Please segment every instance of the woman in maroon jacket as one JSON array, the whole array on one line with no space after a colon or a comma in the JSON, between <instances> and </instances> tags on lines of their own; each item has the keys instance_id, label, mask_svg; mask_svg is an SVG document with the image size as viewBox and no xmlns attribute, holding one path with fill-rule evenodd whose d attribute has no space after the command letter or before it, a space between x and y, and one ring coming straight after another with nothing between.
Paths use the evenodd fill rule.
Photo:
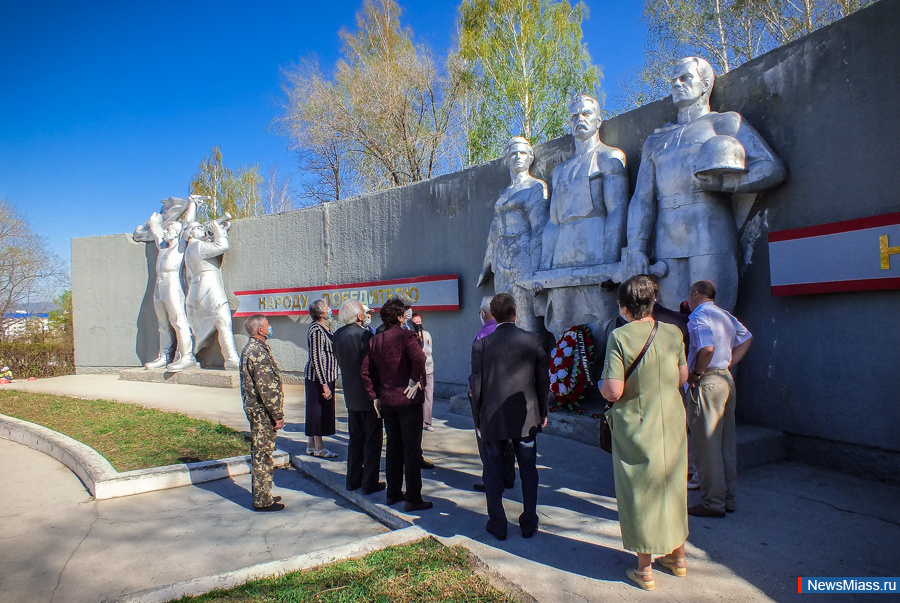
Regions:
<instances>
[{"instance_id":1,"label":"woman in maroon jacket","mask_svg":"<svg viewBox=\"0 0 900 603\"><path fill-rule=\"evenodd\" d=\"M408 512L425 510L432 507L434 503L424 501L421 495L422 480L420 471L424 395L420 384L424 371L426 358L414 332L401 328L399 319L406 312L403 303L396 299L391 299L380 309L380 316L387 329L370 339L369 351L362 364L361 377L368 395L383 415L386 438L385 473L387 485L386 501L389 506L405 499L404 510ZM405 497L402 489L404 476L406 480Z\"/></svg>"}]
</instances>

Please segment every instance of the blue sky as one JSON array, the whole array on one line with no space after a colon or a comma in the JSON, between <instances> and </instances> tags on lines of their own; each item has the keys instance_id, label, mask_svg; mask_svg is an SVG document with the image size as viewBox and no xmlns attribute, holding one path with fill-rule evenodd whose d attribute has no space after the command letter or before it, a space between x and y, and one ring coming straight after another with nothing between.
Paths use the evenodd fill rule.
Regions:
<instances>
[{"instance_id":1,"label":"blue sky","mask_svg":"<svg viewBox=\"0 0 900 603\"><path fill-rule=\"evenodd\" d=\"M352 26L361 0L238 2L103 1L73 2L32 0L0 4L0 197L14 204L48 242L52 251L68 263L71 238L129 232L160 207L159 200L171 196L185 196L192 175L213 146L220 145L227 166L258 164L264 175L277 164L282 175L295 172L295 157L286 150L287 140L267 130L279 112L281 68L312 52L329 68L339 55L338 29ZM591 15L584 25L585 38L594 63L603 68L607 96L618 75L641 64L647 28L641 22L642 1L591 0L587 2ZM412 28L416 41L428 43L438 55L451 46L456 25L458 2L401 2L404 23Z\"/></svg>"}]
</instances>

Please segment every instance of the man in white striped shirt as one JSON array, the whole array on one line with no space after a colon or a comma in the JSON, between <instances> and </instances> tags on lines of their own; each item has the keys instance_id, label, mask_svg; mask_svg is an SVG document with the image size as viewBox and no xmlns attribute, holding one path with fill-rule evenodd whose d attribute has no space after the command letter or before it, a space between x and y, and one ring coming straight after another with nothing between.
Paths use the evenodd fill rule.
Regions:
<instances>
[{"instance_id":1,"label":"man in white striped shirt","mask_svg":"<svg viewBox=\"0 0 900 603\"><path fill-rule=\"evenodd\" d=\"M688 507L688 515L720 518L735 510L735 494L737 473L735 427L735 412L736 398L731 368L744 357L752 341L751 333L733 315L715 305L716 288L712 281L702 280L691 285L688 301L691 312L688 324L690 343L687 363L691 371L688 380L691 396L688 412L691 429L691 442L702 495L702 503Z\"/></svg>"}]
</instances>

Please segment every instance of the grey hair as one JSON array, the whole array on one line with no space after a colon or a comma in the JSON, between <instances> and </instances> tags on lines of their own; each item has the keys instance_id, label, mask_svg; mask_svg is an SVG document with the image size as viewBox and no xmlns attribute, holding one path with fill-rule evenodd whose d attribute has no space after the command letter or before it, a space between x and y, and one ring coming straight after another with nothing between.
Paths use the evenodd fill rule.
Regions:
<instances>
[{"instance_id":1,"label":"grey hair","mask_svg":"<svg viewBox=\"0 0 900 603\"><path fill-rule=\"evenodd\" d=\"M484 312L490 315L490 303L494 296L484 296L482 299L480 309L481 312Z\"/></svg>"},{"instance_id":2,"label":"grey hair","mask_svg":"<svg viewBox=\"0 0 900 603\"><path fill-rule=\"evenodd\" d=\"M339 322L345 325L350 324L356 321L358 315L364 313L362 305L359 301L353 300L346 300L341 305L339 309L338 318Z\"/></svg>"},{"instance_id":3,"label":"grey hair","mask_svg":"<svg viewBox=\"0 0 900 603\"><path fill-rule=\"evenodd\" d=\"M255 314L248 318L245 323L245 329L249 336L253 336L257 335L258 330L262 324L266 319L265 315L261 314Z\"/></svg>"},{"instance_id":4,"label":"grey hair","mask_svg":"<svg viewBox=\"0 0 900 603\"><path fill-rule=\"evenodd\" d=\"M324 299L318 299L311 303L308 311L313 320L316 321L320 320L328 315L328 312L326 310L328 306Z\"/></svg>"},{"instance_id":5,"label":"grey hair","mask_svg":"<svg viewBox=\"0 0 900 603\"><path fill-rule=\"evenodd\" d=\"M701 79L708 80L709 86L707 90L707 95L711 90L715 80L715 73L710 63L701 57L690 56L682 58L676 61L673 68L686 63L692 63L696 65L698 74L701 78Z\"/></svg>"}]
</instances>

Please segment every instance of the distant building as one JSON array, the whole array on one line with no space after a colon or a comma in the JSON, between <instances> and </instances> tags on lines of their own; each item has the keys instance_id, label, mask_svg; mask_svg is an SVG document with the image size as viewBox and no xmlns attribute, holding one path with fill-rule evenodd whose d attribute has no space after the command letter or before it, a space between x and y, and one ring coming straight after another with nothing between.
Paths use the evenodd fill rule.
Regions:
<instances>
[{"instance_id":1,"label":"distant building","mask_svg":"<svg viewBox=\"0 0 900 603\"><path fill-rule=\"evenodd\" d=\"M3 339L17 339L22 338L31 333L45 333L49 332L49 315L45 313L20 310L3 314L0 324L0 328L3 334Z\"/></svg>"}]
</instances>

